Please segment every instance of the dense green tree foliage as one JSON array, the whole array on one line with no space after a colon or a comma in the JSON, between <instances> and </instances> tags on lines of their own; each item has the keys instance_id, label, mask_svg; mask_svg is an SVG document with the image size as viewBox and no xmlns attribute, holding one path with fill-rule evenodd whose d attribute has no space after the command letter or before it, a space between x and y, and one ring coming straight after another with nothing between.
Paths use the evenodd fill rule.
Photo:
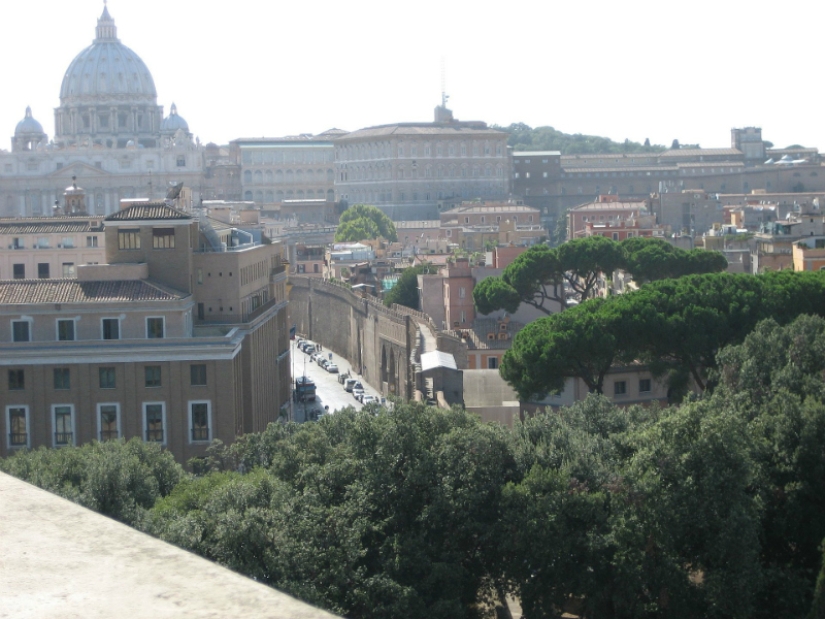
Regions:
<instances>
[{"instance_id":1,"label":"dense green tree foliage","mask_svg":"<svg viewBox=\"0 0 825 619\"><path fill-rule=\"evenodd\" d=\"M419 302L418 283L417 276L423 274L434 273L435 269L432 265L426 264L405 268L395 285L384 295L384 304L389 307L395 304L403 305L415 309L419 309Z\"/></svg>"},{"instance_id":2,"label":"dense green tree foliage","mask_svg":"<svg viewBox=\"0 0 825 619\"><path fill-rule=\"evenodd\" d=\"M41 448L0 461L0 470L24 479L40 487L63 496L106 515L131 525L139 524L147 510L151 509L158 498L168 495L184 476L183 470L169 452L152 443L145 443L136 438L126 443L119 441L87 444L81 447L61 449Z\"/></svg>"},{"instance_id":3,"label":"dense green tree foliage","mask_svg":"<svg viewBox=\"0 0 825 619\"><path fill-rule=\"evenodd\" d=\"M383 238L389 241L397 241L397 232L391 219L378 208L370 205L353 205L344 211L339 220L339 224L335 236L335 242L354 242L379 238Z\"/></svg>"},{"instance_id":4,"label":"dense green tree foliage","mask_svg":"<svg viewBox=\"0 0 825 619\"><path fill-rule=\"evenodd\" d=\"M727 269L727 260L720 252L695 249L688 251L680 249L663 239L646 237L631 237L619 243L623 256L621 268L629 273L637 284L668 278L676 278L691 274L721 272Z\"/></svg>"},{"instance_id":5,"label":"dense green tree foliage","mask_svg":"<svg viewBox=\"0 0 825 619\"><path fill-rule=\"evenodd\" d=\"M508 144L518 151L537 151L556 150L565 155L572 154L611 154L657 152L665 151L665 147L657 145L651 146L648 141L644 144L627 140L620 142L614 142L608 138L578 134L565 134L549 126L532 128L523 123L514 123L506 127L495 127L509 133Z\"/></svg>"},{"instance_id":6,"label":"dense green tree foliage","mask_svg":"<svg viewBox=\"0 0 825 619\"><path fill-rule=\"evenodd\" d=\"M525 619L558 617L567 612L596 619L622 619L823 617L825 594L822 541L825 537L825 319L802 315L784 326L773 320L762 321L738 343L719 350L712 393L677 407L617 407L595 393L571 408L539 413L512 428L483 424L469 413L400 402L393 411L343 411L309 424L271 424L265 432L243 436L229 447L217 446L197 465L198 475L186 474L155 446L118 442L21 453L0 462L1 468L331 611L353 618L479 617L507 591L520 599ZM764 308L775 306L782 282L812 292L813 278L761 277ZM598 300L559 314L594 321L608 302Z\"/></svg>"},{"instance_id":7,"label":"dense green tree foliage","mask_svg":"<svg viewBox=\"0 0 825 619\"><path fill-rule=\"evenodd\" d=\"M516 336L512 346L503 358L501 372L525 401L558 390L564 376L578 376L593 390L601 392L601 384L592 368L609 366L611 354L616 362L640 361L647 364L658 374L674 373L676 377L690 376L701 391L708 387L708 374L716 365L716 355L724 346L740 343L759 321L771 317L784 324L805 313L816 314L825 312L825 274L784 272L757 276L714 273L651 282L637 290L596 303L592 311L579 310L566 319L556 315L533 322ZM608 336L592 325L612 325ZM563 336L567 333L576 333L575 346ZM555 372L567 372L559 377Z\"/></svg>"},{"instance_id":8,"label":"dense green tree foliage","mask_svg":"<svg viewBox=\"0 0 825 619\"><path fill-rule=\"evenodd\" d=\"M510 264L498 278L485 278L474 290L474 299L478 312L485 315L500 309L513 313L518 308L517 299L549 315L554 312L553 301L563 308L568 306L568 297L582 302L594 296L600 276L610 277L616 269L627 269L638 283L693 274L720 272L727 268L727 261L721 253L699 249L686 251L676 247L662 239L634 237L617 243L600 235L568 241L552 249L544 245L533 246Z\"/></svg>"}]
</instances>

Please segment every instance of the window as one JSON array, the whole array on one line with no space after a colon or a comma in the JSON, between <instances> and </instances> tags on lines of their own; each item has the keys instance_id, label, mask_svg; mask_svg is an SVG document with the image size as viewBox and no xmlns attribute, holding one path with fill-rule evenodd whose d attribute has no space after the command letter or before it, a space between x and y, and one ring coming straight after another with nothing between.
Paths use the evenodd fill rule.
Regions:
<instances>
[{"instance_id":1,"label":"window","mask_svg":"<svg viewBox=\"0 0 825 619\"><path fill-rule=\"evenodd\" d=\"M165 326L164 324L165 320L163 317L151 317L146 319L146 337L150 339L164 338Z\"/></svg>"},{"instance_id":2,"label":"window","mask_svg":"<svg viewBox=\"0 0 825 619\"><path fill-rule=\"evenodd\" d=\"M210 441L210 402L190 402L190 420L191 442L202 441Z\"/></svg>"},{"instance_id":3,"label":"window","mask_svg":"<svg viewBox=\"0 0 825 619\"><path fill-rule=\"evenodd\" d=\"M8 372L8 388L10 391L15 390L21 390L25 389L25 375L23 369L10 369Z\"/></svg>"},{"instance_id":4,"label":"window","mask_svg":"<svg viewBox=\"0 0 825 619\"><path fill-rule=\"evenodd\" d=\"M52 405L54 437L54 446L62 446L74 444L73 409L72 405Z\"/></svg>"},{"instance_id":5,"label":"window","mask_svg":"<svg viewBox=\"0 0 825 619\"><path fill-rule=\"evenodd\" d=\"M49 263L38 263L38 278L43 279L48 279L50 275L50 267Z\"/></svg>"},{"instance_id":6,"label":"window","mask_svg":"<svg viewBox=\"0 0 825 619\"><path fill-rule=\"evenodd\" d=\"M62 270L63 278L74 278L76 273L74 263L62 263Z\"/></svg>"},{"instance_id":7,"label":"window","mask_svg":"<svg viewBox=\"0 0 825 619\"><path fill-rule=\"evenodd\" d=\"M150 388L161 387L161 366L151 365L153 366L145 366L145 387Z\"/></svg>"},{"instance_id":8,"label":"window","mask_svg":"<svg viewBox=\"0 0 825 619\"><path fill-rule=\"evenodd\" d=\"M173 249L175 246L175 235L174 228L155 228L152 230L153 236L153 249Z\"/></svg>"},{"instance_id":9,"label":"window","mask_svg":"<svg viewBox=\"0 0 825 619\"><path fill-rule=\"evenodd\" d=\"M179 167L185 167L186 165L186 160L185 156L178 156L176 160L176 166Z\"/></svg>"},{"instance_id":10,"label":"window","mask_svg":"<svg viewBox=\"0 0 825 619\"><path fill-rule=\"evenodd\" d=\"M116 376L115 367L99 367L99 387L102 389L116 389Z\"/></svg>"},{"instance_id":11,"label":"window","mask_svg":"<svg viewBox=\"0 0 825 619\"><path fill-rule=\"evenodd\" d=\"M200 285L204 284L203 283L203 269L198 267L197 272L197 283Z\"/></svg>"},{"instance_id":12,"label":"window","mask_svg":"<svg viewBox=\"0 0 825 619\"><path fill-rule=\"evenodd\" d=\"M139 229L122 229L118 231L118 249L123 250L136 250L141 248L140 240L140 233Z\"/></svg>"},{"instance_id":13,"label":"window","mask_svg":"<svg viewBox=\"0 0 825 619\"><path fill-rule=\"evenodd\" d=\"M165 412L163 403L144 403L144 416L145 438L146 442L165 442L164 432L165 422Z\"/></svg>"},{"instance_id":14,"label":"window","mask_svg":"<svg viewBox=\"0 0 825 619\"><path fill-rule=\"evenodd\" d=\"M207 379L206 364L192 364L190 367L190 386L207 386Z\"/></svg>"},{"instance_id":15,"label":"window","mask_svg":"<svg viewBox=\"0 0 825 619\"><path fill-rule=\"evenodd\" d=\"M462 299L466 297L466 288L464 287L459 287L459 298L463 298Z\"/></svg>"},{"instance_id":16,"label":"window","mask_svg":"<svg viewBox=\"0 0 825 619\"><path fill-rule=\"evenodd\" d=\"M627 391L626 389L627 385L626 386L626 381L614 381L614 396L626 395Z\"/></svg>"},{"instance_id":17,"label":"window","mask_svg":"<svg viewBox=\"0 0 825 619\"><path fill-rule=\"evenodd\" d=\"M13 279L25 279L25 264L13 264Z\"/></svg>"},{"instance_id":18,"label":"window","mask_svg":"<svg viewBox=\"0 0 825 619\"><path fill-rule=\"evenodd\" d=\"M497 369L498 367L498 358L496 357L488 357L487 362L487 368L490 369Z\"/></svg>"},{"instance_id":19,"label":"window","mask_svg":"<svg viewBox=\"0 0 825 619\"><path fill-rule=\"evenodd\" d=\"M30 321L26 320L17 320L12 322L12 340L15 342L26 342L30 341Z\"/></svg>"},{"instance_id":20,"label":"window","mask_svg":"<svg viewBox=\"0 0 825 619\"><path fill-rule=\"evenodd\" d=\"M107 340L116 340L120 339L119 320L118 318L102 318L102 339Z\"/></svg>"},{"instance_id":21,"label":"window","mask_svg":"<svg viewBox=\"0 0 825 619\"><path fill-rule=\"evenodd\" d=\"M17 447L29 447L28 408L25 406L6 406L8 429L8 445L10 448Z\"/></svg>"},{"instance_id":22,"label":"window","mask_svg":"<svg viewBox=\"0 0 825 619\"><path fill-rule=\"evenodd\" d=\"M98 412L99 440L102 441L118 439L120 435L119 422L119 404L97 404Z\"/></svg>"},{"instance_id":23,"label":"window","mask_svg":"<svg viewBox=\"0 0 825 619\"><path fill-rule=\"evenodd\" d=\"M60 341L71 341L75 340L75 321L72 319L64 319L60 320L57 320L57 339Z\"/></svg>"},{"instance_id":24,"label":"window","mask_svg":"<svg viewBox=\"0 0 825 619\"><path fill-rule=\"evenodd\" d=\"M96 236L87 236L86 239L86 247L90 248L94 248L98 247L98 237Z\"/></svg>"},{"instance_id":25,"label":"window","mask_svg":"<svg viewBox=\"0 0 825 619\"><path fill-rule=\"evenodd\" d=\"M651 392L651 379L639 379L639 393L647 393Z\"/></svg>"},{"instance_id":26,"label":"window","mask_svg":"<svg viewBox=\"0 0 825 619\"><path fill-rule=\"evenodd\" d=\"M59 390L66 390L70 389L70 368L53 368L53 379L54 389Z\"/></svg>"},{"instance_id":27,"label":"window","mask_svg":"<svg viewBox=\"0 0 825 619\"><path fill-rule=\"evenodd\" d=\"M61 243L62 247L65 248L73 248L75 247L74 243L74 239L71 237L63 237Z\"/></svg>"}]
</instances>

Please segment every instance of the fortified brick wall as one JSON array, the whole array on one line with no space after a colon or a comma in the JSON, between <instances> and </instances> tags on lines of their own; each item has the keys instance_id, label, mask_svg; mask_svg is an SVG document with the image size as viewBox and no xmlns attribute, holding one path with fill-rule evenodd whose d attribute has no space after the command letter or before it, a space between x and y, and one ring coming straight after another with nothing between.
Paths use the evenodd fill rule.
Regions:
<instances>
[{"instance_id":1,"label":"fortified brick wall","mask_svg":"<svg viewBox=\"0 0 825 619\"><path fill-rule=\"evenodd\" d=\"M411 315L396 308L388 309L376 298L359 296L344 286L310 277L290 276L290 323L296 326L297 331L334 353L347 359L366 381L385 394L395 394L408 399L412 396L413 374L410 362L411 349L416 345L417 326Z\"/></svg>"}]
</instances>

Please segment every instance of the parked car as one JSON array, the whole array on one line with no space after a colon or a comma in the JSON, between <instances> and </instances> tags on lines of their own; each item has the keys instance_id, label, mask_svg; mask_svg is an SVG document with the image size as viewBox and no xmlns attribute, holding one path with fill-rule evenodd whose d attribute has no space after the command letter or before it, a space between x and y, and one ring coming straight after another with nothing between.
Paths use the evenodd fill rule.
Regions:
<instances>
[{"instance_id":1,"label":"parked car","mask_svg":"<svg viewBox=\"0 0 825 619\"><path fill-rule=\"evenodd\" d=\"M357 379L354 379L350 378L345 380L344 385L344 390L351 393L356 383L358 383Z\"/></svg>"},{"instance_id":2,"label":"parked car","mask_svg":"<svg viewBox=\"0 0 825 619\"><path fill-rule=\"evenodd\" d=\"M365 405L376 402L379 400L374 396L368 394L364 394L361 399L361 402Z\"/></svg>"},{"instance_id":3,"label":"parked car","mask_svg":"<svg viewBox=\"0 0 825 619\"><path fill-rule=\"evenodd\" d=\"M310 355L314 354L316 351L316 349L314 345L310 344L310 345L305 346L303 350L304 353Z\"/></svg>"},{"instance_id":4,"label":"parked car","mask_svg":"<svg viewBox=\"0 0 825 619\"><path fill-rule=\"evenodd\" d=\"M360 402L361 398L364 394L364 390L356 387L354 387L352 391L352 393L355 399Z\"/></svg>"},{"instance_id":5,"label":"parked car","mask_svg":"<svg viewBox=\"0 0 825 619\"><path fill-rule=\"evenodd\" d=\"M326 367L329 363L328 359L327 359L323 357L319 357L317 362L320 367L326 369Z\"/></svg>"},{"instance_id":6,"label":"parked car","mask_svg":"<svg viewBox=\"0 0 825 619\"><path fill-rule=\"evenodd\" d=\"M326 367L327 372L332 373L338 373L339 370L337 365L333 363L329 363Z\"/></svg>"}]
</instances>

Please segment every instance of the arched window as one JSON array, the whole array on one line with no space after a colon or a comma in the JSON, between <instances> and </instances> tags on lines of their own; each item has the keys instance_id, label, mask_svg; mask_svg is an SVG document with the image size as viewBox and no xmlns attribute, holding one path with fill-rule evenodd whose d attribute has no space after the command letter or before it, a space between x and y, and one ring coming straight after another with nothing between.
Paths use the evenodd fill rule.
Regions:
<instances>
[{"instance_id":1,"label":"arched window","mask_svg":"<svg viewBox=\"0 0 825 619\"><path fill-rule=\"evenodd\" d=\"M272 172L271 170L266 170L264 173L264 180L265 184L270 185L271 185L273 181L273 177Z\"/></svg>"},{"instance_id":2,"label":"arched window","mask_svg":"<svg viewBox=\"0 0 825 619\"><path fill-rule=\"evenodd\" d=\"M284 181L284 176L283 171L279 169L278 171L277 169L274 175L274 179L276 184L282 184Z\"/></svg>"},{"instance_id":3,"label":"arched window","mask_svg":"<svg viewBox=\"0 0 825 619\"><path fill-rule=\"evenodd\" d=\"M245 191L244 194L244 200L247 201L251 201L253 200L253 196L251 191Z\"/></svg>"},{"instance_id":4,"label":"arched window","mask_svg":"<svg viewBox=\"0 0 825 619\"><path fill-rule=\"evenodd\" d=\"M252 182L252 172L249 170L245 170L244 173L244 183L247 184L251 184Z\"/></svg>"},{"instance_id":5,"label":"arched window","mask_svg":"<svg viewBox=\"0 0 825 619\"><path fill-rule=\"evenodd\" d=\"M272 190L267 190L265 193L265 197L266 203L272 203L274 200L274 195Z\"/></svg>"},{"instance_id":6,"label":"arched window","mask_svg":"<svg viewBox=\"0 0 825 619\"><path fill-rule=\"evenodd\" d=\"M262 184L263 180L262 172L260 170L256 170L254 173L254 184L258 185Z\"/></svg>"},{"instance_id":7,"label":"arched window","mask_svg":"<svg viewBox=\"0 0 825 619\"><path fill-rule=\"evenodd\" d=\"M255 202L259 204L263 202L263 196L261 191L256 191L255 194Z\"/></svg>"}]
</instances>

